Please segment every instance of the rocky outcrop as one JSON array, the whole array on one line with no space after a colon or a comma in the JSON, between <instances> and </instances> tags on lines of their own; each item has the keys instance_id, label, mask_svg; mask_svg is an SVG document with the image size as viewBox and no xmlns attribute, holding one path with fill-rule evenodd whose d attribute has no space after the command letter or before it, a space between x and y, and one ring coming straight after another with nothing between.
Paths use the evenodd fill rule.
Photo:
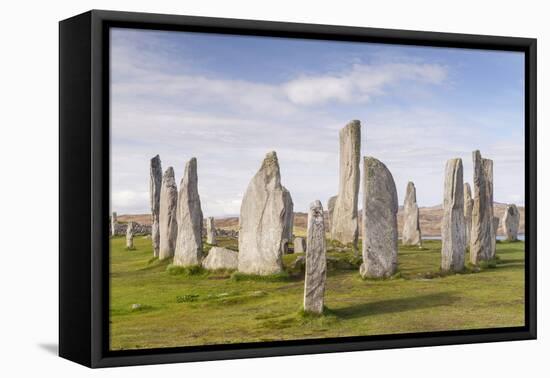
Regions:
<instances>
[{"instance_id":1,"label":"rocky outcrop","mask_svg":"<svg viewBox=\"0 0 550 378\"><path fill-rule=\"evenodd\" d=\"M507 241L514 241L518 240L518 232L520 220L520 213L518 209L515 204L511 204L506 207L502 221L502 228L504 231Z\"/></svg>"},{"instance_id":2,"label":"rocky outcrop","mask_svg":"<svg viewBox=\"0 0 550 378\"><path fill-rule=\"evenodd\" d=\"M362 247L363 263L360 268L360 275L365 278L379 278L388 277L396 273L398 261L397 252L397 241L398 237L397 220L398 202L394 179L391 173L383 163L372 157L365 157L363 164L363 202L362 227L363 243Z\"/></svg>"},{"instance_id":3,"label":"rocky outcrop","mask_svg":"<svg viewBox=\"0 0 550 378\"><path fill-rule=\"evenodd\" d=\"M357 248L358 230L358 224L357 207L360 177L360 170L359 166L360 158L361 126L359 121L355 120L344 127L339 133L340 143L339 184L339 191L337 196L331 221L331 238L345 244L352 244Z\"/></svg>"},{"instance_id":4,"label":"rocky outcrop","mask_svg":"<svg viewBox=\"0 0 550 378\"><path fill-rule=\"evenodd\" d=\"M459 272L464 269L465 249L466 249L465 240L464 205L464 193L462 160L458 158L447 160L445 172L443 209L443 218L441 228L442 239L441 258L441 267L442 271L448 271Z\"/></svg>"},{"instance_id":5,"label":"rocky outcrop","mask_svg":"<svg viewBox=\"0 0 550 378\"><path fill-rule=\"evenodd\" d=\"M252 179L242 199L239 222L239 253L238 270L242 273L264 275L279 273L283 270L282 259L285 236L285 194L281 181L279 164L276 153L273 151L267 154L259 170Z\"/></svg>"},{"instance_id":6,"label":"rocky outcrop","mask_svg":"<svg viewBox=\"0 0 550 378\"><path fill-rule=\"evenodd\" d=\"M404 212L404 217L402 237L402 244L408 246L422 246L421 232L420 228L419 213L419 208L416 199L416 189L413 182L408 182L406 192L403 210Z\"/></svg>"},{"instance_id":7,"label":"rocky outcrop","mask_svg":"<svg viewBox=\"0 0 550 378\"><path fill-rule=\"evenodd\" d=\"M463 192L464 190L464 212L465 234L465 239L466 247L469 247L470 243L471 230L472 224L472 213L473 205L474 201L472 197L471 187L470 187L469 183L464 183Z\"/></svg>"},{"instance_id":8,"label":"rocky outcrop","mask_svg":"<svg viewBox=\"0 0 550 378\"><path fill-rule=\"evenodd\" d=\"M175 249L178 229L176 216L178 195L177 188L174 176L174 171L172 167L169 167L165 172L162 179L160 199L159 220L159 258L161 260L173 257Z\"/></svg>"},{"instance_id":9,"label":"rocky outcrop","mask_svg":"<svg viewBox=\"0 0 550 378\"><path fill-rule=\"evenodd\" d=\"M162 183L162 172L161 163L159 155L157 155L150 160L150 198L151 218L152 222L151 227L151 238L153 249L153 253L154 257L159 257L160 239L159 227L160 207L160 195Z\"/></svg>"},{"instance_id":10,"label":"rocky outcrop","mask_svg":"<svg viewBox=\"0 0 550 378\"><path fill-rule=\"evenodd\" d=\"M320 201L317 200L311 204L308 216L307 239L307 249L305 261L304 306L304 311L319 314L323 313L324 303L324 296L326 281L326 273L327 269L325 233L323 209Z\"/></svg>"},{"instance_id":11,"label":"rocky outcrop","mask_svg":"<svg viewBox=\"0 0 550 378\"><path fill-rule=\"evenodd\" d=\"M202 234L203 216L198 188L197 161L194 157L186 163L184 175L181 181L177 207L177 218L178 228L174 259L174 265L183 266L195 266L201 264L202 254Z\"/></svg>"},{"instance_id":12,"label":"rocky outcrop","mask_svg":"<svg viewBox=\"0 0 550 378\"><path fill-rule=\"evenodd\" d=\"M480 152L477 150L473 152L473 160L474 178L473 182L474 190L474 200L472 212L472 224L470 238L470 263L476 264L493 258L496 238L493 221L493 164L492 160L482 158Z\"/></svg>"},{"instance_id":13,"label":"rocky outcrop","mask_svg":"<svg viewBox=\"0 0 550 378\"><path fill-rule=\"evenodd\" d=\"M208 253L207 257L202 261L202 265L205 269L212 270L221 270L219 269L233 270L237 269L238 265L238 253L223 247L212 247Z\"/></svg>"}]
</instances>

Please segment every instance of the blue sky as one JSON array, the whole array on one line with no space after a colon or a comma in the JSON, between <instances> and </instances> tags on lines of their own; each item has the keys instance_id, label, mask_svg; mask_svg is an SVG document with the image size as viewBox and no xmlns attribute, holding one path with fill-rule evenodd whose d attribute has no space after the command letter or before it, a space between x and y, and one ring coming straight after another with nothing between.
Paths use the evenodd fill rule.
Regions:
<instances>
[{"instance_id":1,"label":"blue sky","mask_svg":"<svg viewBox=\"0 0 550 378\"><path fill-rule=\"evenodd\" d=\"M458 157L463 158L465 182L472 182L472 150L479 149L483 156L494 160L494 201L520 204L524 202L524 107L523 57L521 53L256 37L123 29L112 29L111 34L111 119L112 209L121 213L148 213L149 158L160 154L163 169L173 166L179 183L187 159L197 156L201 201L205 216L238 215L243 192L269 150L277 150L281 168L282 183L292 194L296 211L306 211L309 203L319 198L324 204L338 189L338 130L354 118L362 122L362 153L382 160L393 173L401 203L408 180L416 183L419 206L430 206L442 203L444 166L447 159Z\"/></svg>"}]
</instances>

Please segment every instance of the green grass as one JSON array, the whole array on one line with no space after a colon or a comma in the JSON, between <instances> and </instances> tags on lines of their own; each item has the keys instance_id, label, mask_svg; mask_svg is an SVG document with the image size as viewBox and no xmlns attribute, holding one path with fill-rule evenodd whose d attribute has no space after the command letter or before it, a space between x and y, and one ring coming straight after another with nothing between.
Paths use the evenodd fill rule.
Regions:
<instances>
[{"instance_id":1,"label":"green grass","mask_svg":"<svg viewBox=\"0 0 550 378\"><path fill-rule=\"evenodd\" d=\"M283 259L286 269L284 274L265 277L250 276L226 271L208 272L198 267L187 269L171 266L169 261L160 261L152 258L151 240L141 237L134 238L135 251L126 251L124 237L111 238L111 307L110 312L111 348L115 350L226 343L365 335L519 326L524 325L524 242L502 242L497 244L497 259L479 267L470 266L459 274L442 274L439 269L440 259L440 241L423 241L423 248L399 246L399 273L390 280L362 280L358 273L360 257L348 248L332 243L328 245L328 273L324 312L321 316L303 313L303 270L289 268L301 254L285 255ZM221 239L218 244L234 249L238 246L235 240ZM133 303L140 305L139 310L132 310Z\"/></svg>"}]
</instances>

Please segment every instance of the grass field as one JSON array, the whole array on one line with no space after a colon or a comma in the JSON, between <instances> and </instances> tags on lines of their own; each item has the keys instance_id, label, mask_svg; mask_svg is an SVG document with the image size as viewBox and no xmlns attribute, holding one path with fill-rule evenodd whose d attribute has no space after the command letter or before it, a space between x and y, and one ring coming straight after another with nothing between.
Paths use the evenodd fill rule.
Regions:
<instances>
[{"instance_id":1,"label":"grass field","mask_svg":"<svg viewBox=\"0 0 550 378\"><path fill-rule=\"evenodd\" d=\"M259 279L223 272L210 273L198 270L192 274L179 270L166 270L170 262L151 259L152 253L151 240L137 235L134 240L136 250L127 251L123 237L111 238L111 276L110 343L112 350L167 347L227 343L333 337L518 326L524 325L524 242L497 242L497 262L482 268L469 267L464 274L439 275L440 251L441 242L425 240L423 249L399 247L399 272L394 278L386 280L362 280L358 272L359 257L350 251L343 251L331 245L328 255L330 259L325 302L327 313L320 317L304 316L301 312L303 297L303 278L298 267L292 266L299 254L286 255L284 259L288 274ZM221 240L220 245L236 248L236 240Z\"/></svg>"}]
</instances>

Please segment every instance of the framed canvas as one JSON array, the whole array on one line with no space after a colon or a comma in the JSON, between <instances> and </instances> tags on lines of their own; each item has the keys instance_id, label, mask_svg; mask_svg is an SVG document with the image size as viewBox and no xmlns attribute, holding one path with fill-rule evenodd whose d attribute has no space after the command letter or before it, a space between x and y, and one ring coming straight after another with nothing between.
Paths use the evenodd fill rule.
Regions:
<instances>
[{"instance_id":1,"label":"framed canvas","mask_svg":"<svg viewBox=\"0 0 550 378\"><path fill-rule=\"evenodd\" d=\"M63 357L90 367L100 367L532 339L536 337L536 39L104 11L94 10L60 22L60 190L59 353Z\"/></svg>"}]
</instances>

